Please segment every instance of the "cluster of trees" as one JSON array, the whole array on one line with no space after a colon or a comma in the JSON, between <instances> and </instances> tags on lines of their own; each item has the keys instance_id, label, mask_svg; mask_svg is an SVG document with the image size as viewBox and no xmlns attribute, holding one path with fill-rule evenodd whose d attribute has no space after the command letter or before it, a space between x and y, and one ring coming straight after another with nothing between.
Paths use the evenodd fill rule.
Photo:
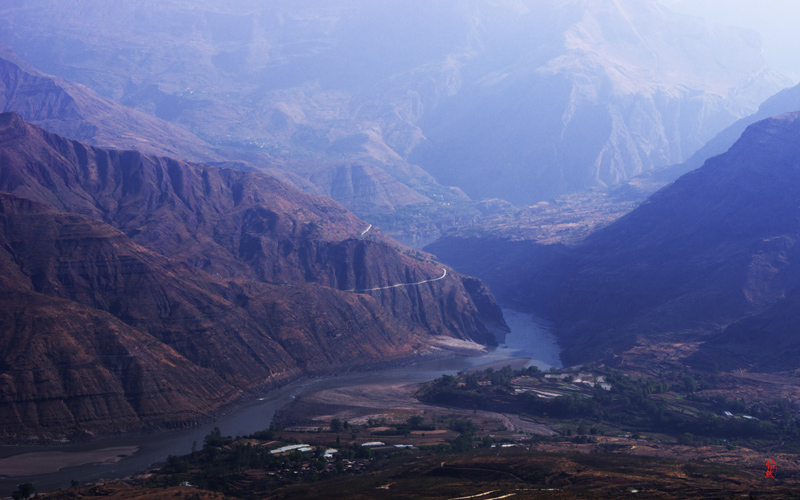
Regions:
<instances>
[{"instance_id":1,"label":"cluster of trees","mask_svg":"<svg viewBox=\"0 0 800 500\"><path fill-rule=\"evenodd\" d=\"M17 490L12 493L13 500L21 500L26 499L33 495L35 491L35 486L31 483L25 483L20 485L19 485Z\"/></svg>"},{"instance_id":2,"label":"cluster of trees","mask_svg":"<svg viewBox=\"0 0 800 500\"><path fill-rule=\"evenodd\" d=\"M343 421L337 418L333 418L330 423L330 428L332 432L339 433L347 431L350 429L350 425L348 421Z\"/></svg>"},{"instance_id":3,"label":"cluster of trees","mask_svg":"<svg viewBox=\"0 0 800 500\"><path fill-rule=\"evenodd\" d=\"M607 391L598 386L583 389L580 393L548 399L529 393L515 394L510 390L512 378L524 375L536 375L526 370L513 370L507 367L497 371L489 370L452 377L446 376L437 379L420 397L434 403L473 409L483 409L566 419L582 418L640 431L659 432L675 435L688 442L727 442L739 439L761 439L786 441L800 444L800 427L793 417L787 402L777 404L776 413L781 416L780 424L774 425L768 420L774 416L773 410L764 407L756 411L742 400L728 399L724 397L704 398L693 393L699 388L713 385L713 380L697 380L691 375L685 375L670 382L638 379L614 372L605 374L607 382L611 384L611 390ZM686 392L686 400L705 403L707 410L685 414L669 407L663 398L651 397L671 391ZM722 418L723 411L741 414L756 414L759 418ZM693 439L687 440L686 435L691 435ZM490 385L481 382L490 380Z\"/></svg>"},{"instance_id":4,"label":"cluster of trees","mask_svg":"<svg viewBox=\"0 0 800 500\"><path fill-rule=\"evenodd\" d=\"M481 381L489 381L492 388L510 388L512 379L516 377L527 375L536 375L541 373L540 368L533 366L520 370L513 370L510 366L506 366L496 371L490 367L482 371L466 373L460 372L458 377L463 377L466 387L471 390L478 389ZM449 375L443 375L434 381L434 385L440 387L457 387L460 381L455 376Z\"/></svg>"},{"instance_id":5,"label":"cluster of trees","mask_svg":"<svg viewBox=\"0 0 800 500\"><path fill-rule=\"evenodd\" d=\"M454 419L450 421L448 428L459 433L458 437L450 441L450 452L463 452L471 450L477 446L487 448L493 444L494 440L489 436L485 436L481 439L477 441L475 435L478 430L478 428L471 419Z\"/></svg>"},{"instance_id":6,"label":"cluster of trees","mask_svg":"<svg viewBox=\"0 0 800 500\"><path fill-rule=\"evenodd\" d=\"M371 434L381 436L391 436L408 435L413 431L432 431L436 429L434 424L427 425L423 416L415 415L408 418L405 423L397 424L393 425L391 429L379 431L373 431Z\"/></svg>"}]
</instances>

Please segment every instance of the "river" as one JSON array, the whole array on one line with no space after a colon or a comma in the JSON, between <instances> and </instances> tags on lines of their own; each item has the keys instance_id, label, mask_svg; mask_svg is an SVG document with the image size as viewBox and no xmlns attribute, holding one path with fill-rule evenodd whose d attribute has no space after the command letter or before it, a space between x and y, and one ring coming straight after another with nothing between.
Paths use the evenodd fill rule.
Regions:
<instances>
[{"instance_id":1,"label":"river","mask_svg":"<svg viewBox=\"0 0 800 500\"><path fill-rule=\"evenodd\" d=\"M67 467L55 472L32 476L0 477L0 496L7 496L21 483L32 482L39 493L70 485L71 479L83 482L129 476L145 470L153 464L164 460L170 455L190 454L193 442L202 448L203 438L217 425L224 435L237 436L246 435L269 427L274 413L300 395L321 390L377 382L422 382L432 380L444 374L453 374L468 368L507 359L528 358L531 364L545 370L552 366L560 367L559 350L554 337L540 321L530 314L504 309L503 313L511 330L502 345L478 357L456 357L438 360L430 360L400 368L385 369L366 373L362 372L299 381L269 392L261 397L240 406L216 421L187 430L156 434L109 438L86 443L64 445L0 446L0 459L19 456L17 461L32 453L47 453L42 460L51 455L77 454L94 452L101 454L107 449L129 456L113 464ZM133 455L123 449L138 450Z\"/></svg>"}]
</instances>

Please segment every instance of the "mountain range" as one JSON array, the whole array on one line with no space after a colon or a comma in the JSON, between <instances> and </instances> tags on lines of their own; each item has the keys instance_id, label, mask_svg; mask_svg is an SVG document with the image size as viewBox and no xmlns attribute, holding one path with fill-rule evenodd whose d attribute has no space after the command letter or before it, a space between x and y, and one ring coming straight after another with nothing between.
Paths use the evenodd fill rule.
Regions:
<instances>
[{"instance_id":1,"label":"mountain range","mask_svg":"<svg viewBox=\"0 0 800 500\"><path fill-rule=\"evenodd\" d=\"M505 327L500 311L484 284L437 263L432 256L403 247L332 201L302 192L266 174L191 163L129 151L93 147L50 133L26 122L13 112L0 115L0 188L2 194L2 343L0 405L3 439L47 438L187 425L227 406L247 392L301 376L417 355L456 345L494 344L493 329Z\"/></svg>"},{"instance_id":2,"label":"mountain range","mask_svg":"<svg viewBox=\"0 0 800 500\"><path fill-rule=\"evenodd\" d=\"M674 14L654 0L475 0L356 2L203 2L9 0L0 12L0 76L0 440L73 438L191 425L239 402L243 395L301 377L460 348L472 350L495 344L507 325L487 285L440 263L433 255L405 247L372 225L383 219L416 235L488 214L478 238L447 238L430 247L456 268L486 276L505 301L535 312L552 322L569 364L607 358L639 346L686 345L686 364L767 371L800 369L794 326L800 299L798 170L800 113L761 119L797 108L798 86L757 105L787 82L764 66L755 34ZM683 175L633 210L643 192Z\"/></svg>"},{"instance_id":3,"label":"mountain range","mask_svg":"<svg viewBox=\"0 0 800 500\"><path fill-rule=\"evenodd\" d=\"M498 276L517 275L503 292L552 321L564 350L562 357L567 364L606 358L637 346L686 344L693 354L684 361L699 366L774 371L800 369L796 354L800 342L795 331L800 273L800 255L796 247L800 232L800 111L775 117L752 124L726 153L707 160L704 165L657 192L638 208L572 246L557 245L543 246L527 241L491 245L490 259L505 251L510 257ZM527 264L510 270L513 262L523 262L522 255L527 255Z\"/></svg>"},{"instance_id":4,"label":"mountain range","mask_svg":"<svg viewBox=\"0 0 800 500\"><path fill-rule=\"evenodd\" d=\"M101 97L85 86L63 79L44 74L20 59L6 47L0 47L0 108L3 112L14 111L30 122L73 139L100 146L119 149L135 149L148 154L176 157L199 161L212 161L222 159L214 152L212 147L179 126L173 125L145 113L128 108L110 99Z\"/></svg>"},{"instance_id":5,"label":"mountain range","mask_svg":"<svg viewBox=\"0 0 800 500\"><path fill-rule=\"evenodd\" d=\"M469 198L502 198L521 205L590 187L612 185L655 167L682 162L727 125L748 114L788 82L764 66L757 35L673 13L654 0L535 0L462 0L367 3L341 0L326 3L241 1L223 6L215 2L120 1L112 8L100 0L61 2L37 0L9 2L0 12L0 41L43 71L84 84L104 96L185 128L227 158L289 170L361 215L380 214L427 204L444 210Z\"/></svg>"},{"instance_id":6,"label":"mountain range","mask_svg":"<svg viewBox=\"0 0 800 500\"><path fill-rule=\"evenodd\" d=\"M524 286L529 274L539 272L540 262L569 251L565 248L577 245L589 234L613 222L646 201L652 194L675 181L683 175L700 167L709 159L725 152L733 146L748 126L770 117L800 110L800 85L782 91L768 99L759 107L759 111L738 121L718 134L684 163L654 169L613 187L566 195L553 200L522 208L507 207L492 214L486 214L447 230L440 238L426 248L458 269L491 281L494 292L504 301L525 308L527 302L518 300L517 290Z\"/></svg>"}]
</instances>

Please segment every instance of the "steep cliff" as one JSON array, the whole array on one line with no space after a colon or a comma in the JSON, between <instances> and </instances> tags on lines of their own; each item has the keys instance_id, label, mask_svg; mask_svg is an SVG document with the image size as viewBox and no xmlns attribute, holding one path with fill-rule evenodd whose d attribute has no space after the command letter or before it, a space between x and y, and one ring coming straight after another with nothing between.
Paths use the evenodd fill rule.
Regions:
<instances>
[{"instance_id":1,"label":"steep cliff","mask_svg":"<svg viewBox=\"0 0 800 500\"><path fill-rule=\"evenodd\" d=\"M170 281L153 262L166 260L130 243L122 233L102 223L74 214L58 213L40 204L0 193L0 347L0 430L0 439L22 439L33 434L52 439L64 435L84 438L96 432L124 431L150 427L187 425L235 399L239 391L211 370L194 364L141 328L134 328L108 313L71 299L76 295L94 295L93 300L82 296L84 302L112 301L119 304L120 295L114 289L126 288L137 295L163 296L159 286Z\"/></svg>"},{"instance_id":2,"label":"steep cliff","mask_svg":"<svg viewBox=\"0 0 800 500\"><path fill-rule=\"evenodd\" d=\"M11 112L0 116L0 190L69 212L7 210L4 216L5 270L15 294L43 294L107 318L169 349L209 380L207 390L225 395L230 388L248 389L309 373L414 355L441 343L439 336L491 343L495 340L483 321L494 321L503 327L502 317L487 290L433 261L429 255L405 249L330 200L305 194L263 174L224 169L147 156L133 151L115 151L89 147L33 127ZM90 420L81 425L100 430L136 428L136 421L97 426ZM70 331L70 308L64 310L67 335L87 335ZM140 426L164 424L139 414ZM217 408L227 401L220 395L205 410ZM14 398L9 398L4 411L13 413ZM28 203L8 197L10 207ZM197 415L197 409L185 408L182 413ZM16 365L6 362L6 370L13 373ZM124 383L133 383L128 375L121 374ZM22 432L12 425L6 433Z\"/></svg>"}]
</instances>

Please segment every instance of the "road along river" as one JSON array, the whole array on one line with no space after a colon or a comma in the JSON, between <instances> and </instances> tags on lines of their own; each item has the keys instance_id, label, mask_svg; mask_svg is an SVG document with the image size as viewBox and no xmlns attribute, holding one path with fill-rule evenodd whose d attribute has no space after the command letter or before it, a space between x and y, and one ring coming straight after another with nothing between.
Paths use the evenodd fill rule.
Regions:
<instances>
[{"instance_id":1,"label":"road along river","mask_svg":"<svg viewBox=\"0 0 800 500\"><path fill-rule=\"evenodd\" d=\"M551 333L532 315L504 309L503 312L511 330L501 346L477 357L458 357L426 361L398 368L391 368L368 372L349 373L328 377L299 381L269 392L261 397L240 406L214 422L186 430L158 434L109 438L87 443L63 445L17 446L0 446L0 476L14 476L0 478L0 497L7 496L22 483L31 482L41 492L68 486L71 480L84 481L125 477L145 470L153 464L164 460L170 455L190 454L193 442L202 448L203 438L217 425L224 435L246 435L268 427L276 411L285 406L300 395L323 390L369 383L420 382L432 380L444 374L453 374L472 367L512 359L524 358L543 369L553 366L560 367L559 350Z\"/></svg>"}]
</instances>

